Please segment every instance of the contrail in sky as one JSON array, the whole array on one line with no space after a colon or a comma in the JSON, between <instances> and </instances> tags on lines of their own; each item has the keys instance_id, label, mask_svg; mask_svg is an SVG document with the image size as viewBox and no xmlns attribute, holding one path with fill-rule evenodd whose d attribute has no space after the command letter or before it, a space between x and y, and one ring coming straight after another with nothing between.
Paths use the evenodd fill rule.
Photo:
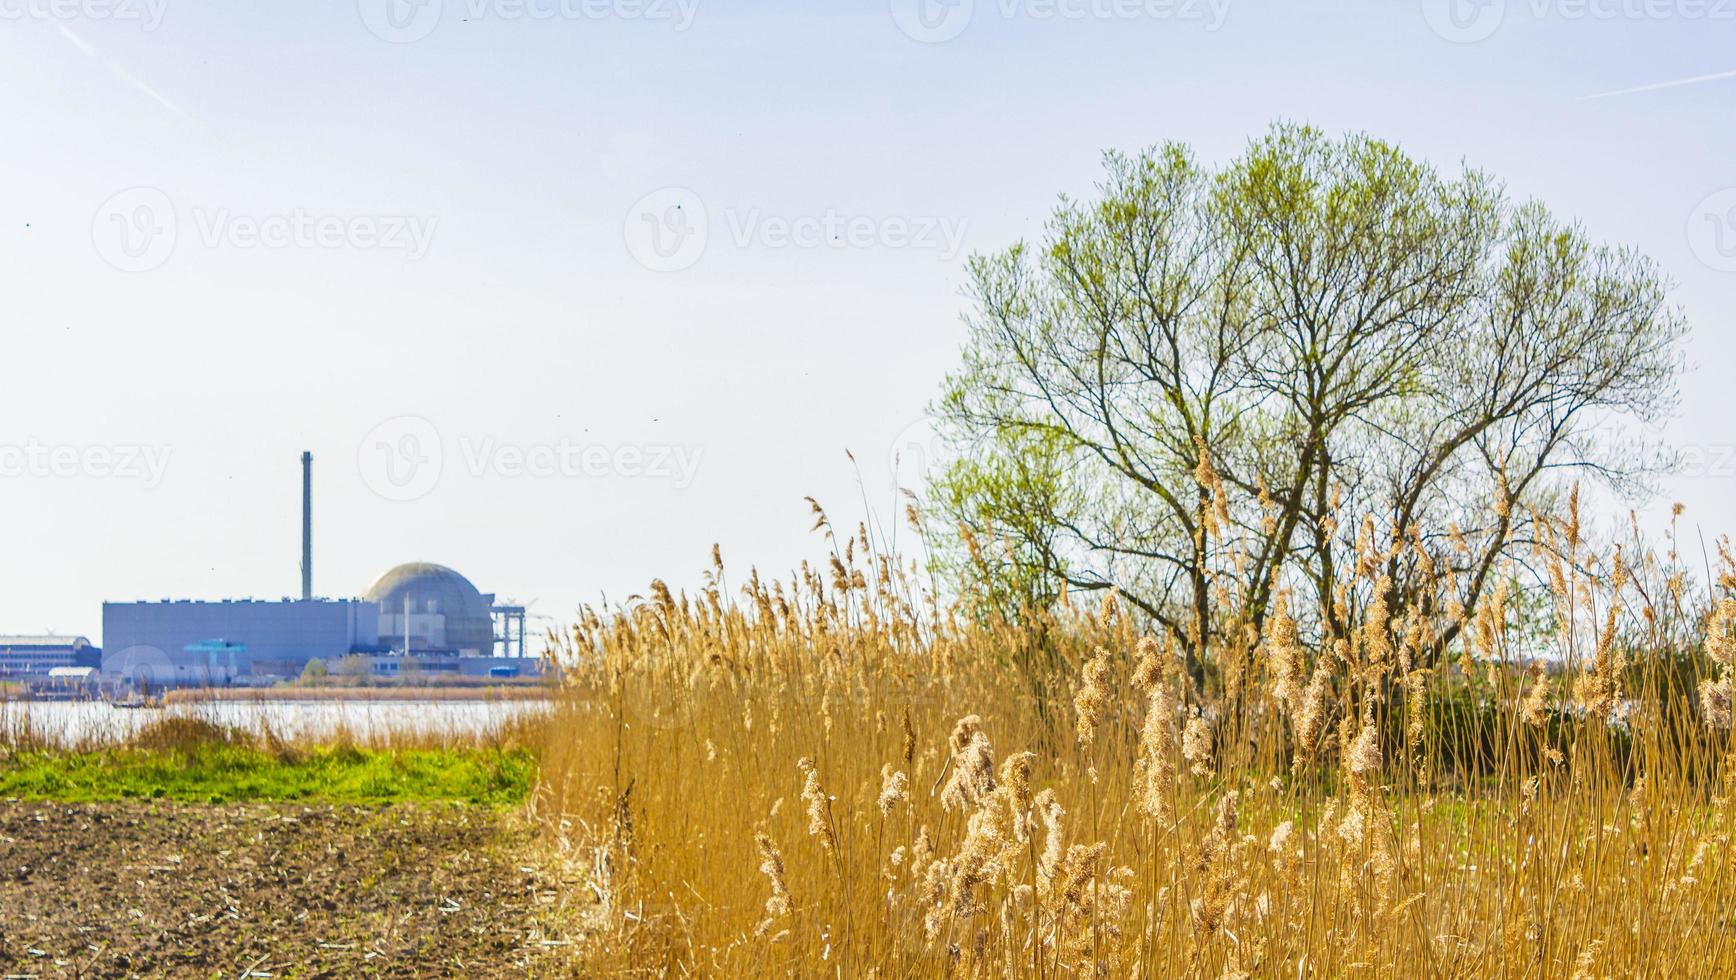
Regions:
<instances>
[{"instance_id":1,"label":"contrail in sky","mask_svg":"<svg viewBox=\"0 0 1736 980\"><path fill-rule=\"evenodd\" d=\"M109 72L124 83L145 95L182 118L189 118L185 112L173 102L115 62L100 56L91 45L64 25L56 21L54 25L61 35L86 56L104 65Z\"/></svg>"},{"instance_id":2,"label":"contrail in sky","mask_svg":"<svg viewBox=\"0 0 1736 980\"><path fill-rule=\"evenodd\" d=\"M1582 96L1580 100L1584 101L1646 92L1691 85L1712 81L1736 78L1736 70L1702 75Z\"/></svg>"}]
</instances>

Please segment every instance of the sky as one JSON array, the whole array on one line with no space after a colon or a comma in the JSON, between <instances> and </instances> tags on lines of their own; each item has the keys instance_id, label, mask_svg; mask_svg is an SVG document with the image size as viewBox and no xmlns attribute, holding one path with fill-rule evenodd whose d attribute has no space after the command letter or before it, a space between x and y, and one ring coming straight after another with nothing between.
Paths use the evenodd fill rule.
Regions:
<instances>
[{"instance_id":1,"label":"sky","mask_svg":"<svg viewBox=\"0 0 1736 980\"><path fill-rule=\"evenodd\" d=\"M731 568L778 573L821 553L803 497L816 496L842 524L897 510L893 480L915 481L936 454L924 409L960 356L966 258L1037 238L1059 194L1090 195L1103 152L1180 139L1207 162L1225 162L1278 119L1376 134L1445 169L1474 164L1610 242L1636 246L1663 265L1693 329L1680 409L1663 434L1687 459L1642 511L1655 528L1676 500L1708 537L1736 527L1732 301L1736 284L1736 0L1432 0L1420 3L1214 0L334 0L254 5L187 0L0 0L0 633L77 632L99 641L102 600L288 596L299 590L300 452L315 454L315 591L349 597L401 561L440 561L554 625L586 602L623 599L656 577L693 586L717 542Z\"/></svg>"}]
</instances>

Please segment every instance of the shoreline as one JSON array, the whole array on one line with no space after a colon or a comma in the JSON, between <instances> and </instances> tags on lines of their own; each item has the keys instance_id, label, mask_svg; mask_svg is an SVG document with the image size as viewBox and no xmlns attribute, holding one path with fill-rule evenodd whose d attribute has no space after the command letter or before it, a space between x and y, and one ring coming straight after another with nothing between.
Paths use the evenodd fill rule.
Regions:
<instances>
[{"instance_id":1,"label":"shoreline","mask_svg":"<svg viewBox=\"0 0 1736 980\"><path fill-rule=\"evenodd\" d=\"M408 687L294 687L185 689L166 692L161 700L165 706L211 702L334 701L534 701L551 699L556 693L550 684L539 684Z\"/></svg>"}]
</instances>

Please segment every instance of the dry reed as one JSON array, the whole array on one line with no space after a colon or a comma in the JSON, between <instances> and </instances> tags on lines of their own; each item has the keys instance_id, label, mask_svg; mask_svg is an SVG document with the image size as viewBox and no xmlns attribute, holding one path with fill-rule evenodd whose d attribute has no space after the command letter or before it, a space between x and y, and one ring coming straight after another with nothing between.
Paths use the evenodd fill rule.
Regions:
<instances>
[{"instance_id":1,"label":"dry reed","mask_svg":"<svg viewBox=\"0 0 1736 980\"><path fill-rule=\"evenodd\" d=\"M1344 632L1322 636L1324 617L1280 603L1262 630L1213 630L1248 642L1208 653L1210 683L1200 688L1182 666L1179 645L1148 637L1114 598L1003 622L966 622L941 607L861 530L785 585L751 575L737 598L727 591L721 558L695 597L655 584L649 597L612 612L587 611L568 639L566 689L551 721L536 804L593 900L589 965L601 974L721 976L1711 977L1736 975L1736 890L1729 847L1736 811L1729 719L1736 576L1727 553L1709 614L1692 602L1674 558L1591 556L1573 516L1554 525L1555 544L1534 557L1555 613L1546 630L1528 629L1517 589L1499 589L1477 609L1454 610L1450 577L1431 607L1469 625L1453 645L1431 644L1439 625L1414 612L1388 615L1377 547L1336 590ZM1704 649L1684 649L1678 637L1710 628Z\"/></svg>"}]
</instances>

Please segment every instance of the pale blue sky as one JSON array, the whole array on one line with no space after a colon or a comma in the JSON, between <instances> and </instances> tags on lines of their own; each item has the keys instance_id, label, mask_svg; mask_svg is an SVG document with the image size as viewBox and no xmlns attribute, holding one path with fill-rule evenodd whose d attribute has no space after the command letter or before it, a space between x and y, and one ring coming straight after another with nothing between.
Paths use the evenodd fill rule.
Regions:
<instances>
[{"instance_id":1,"label":"pale blue sky","mask_svg":"<svg viewBox=\"0 0 1736 980\"><path fill-rule=\"evenodd\" d=\"M1539 4L1528 0L1433 18L1459 38L1494 31L1472 44L1431 29L1431 13L1415 3L1230 2L1218 30L1205 3L1145 12L1103 0L979 0L945 43L924 43L901 31L889 2L698 2L686 27L634 2L530 1L553 19L513 19L514 0L444 0L431 32L372 3L223 4L203 0L0 0L0 266L7 383L0 385L0 632L79 631L97 638L102 598L282 596L298 588L298 453L315 452L317 470L316 590L353 595L401 561L442 561L479 585L561 617L601 592L624 597L655 576L692 584L714 540L744 575L751 562L776 572L817 551L801 497L811 493L852 521L861 508L846 449L857 455L874 504L891 512L886 463L954 363L964 256L942 246L950 231L965 251L995 250L1038 231L1058 192L1088 193L1103 149L1183 139L1222 161L1278 118L1367 130L1447 167L1464 159L1580 219L1597 238L1634 244L1672 272L1695 331L1676 444L1704 450L1698 472L1671 480L1663 499L1681 499L1708 532L1736 528L1731 316L1736 274L1736 77L1587 100L1584 95L1736 70L1736 4ZM704 252L674 259L689 268L652 272L634 208L697 200L708 218ZM174 249L116 252L140 206L168 207ZM856 221L855 244L796 245L828 216ZM440 473L390 471L439 447ZM279 248L257 244L254 229L291 236Z\"/></svg>"}]
</instances>

